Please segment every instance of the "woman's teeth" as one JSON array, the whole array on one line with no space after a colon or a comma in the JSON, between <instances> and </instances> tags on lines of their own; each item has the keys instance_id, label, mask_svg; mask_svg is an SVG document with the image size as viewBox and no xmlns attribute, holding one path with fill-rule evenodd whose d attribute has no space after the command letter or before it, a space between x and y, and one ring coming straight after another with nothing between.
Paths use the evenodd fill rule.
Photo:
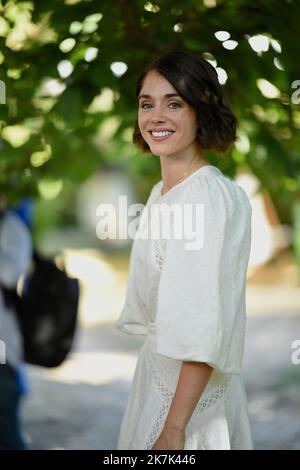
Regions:
<instances>
[{"instance_id":1,"label":"woman's teeth","mask_svg":"<svg viewBox=\"0 0 300 470\"><path fill-rule=\"evenodd\" d=\"M153 131L150 133L155 137L162 137L170 135L174 132L172 131L163 131L159 132Z\"/></svg>"}]
</instances>

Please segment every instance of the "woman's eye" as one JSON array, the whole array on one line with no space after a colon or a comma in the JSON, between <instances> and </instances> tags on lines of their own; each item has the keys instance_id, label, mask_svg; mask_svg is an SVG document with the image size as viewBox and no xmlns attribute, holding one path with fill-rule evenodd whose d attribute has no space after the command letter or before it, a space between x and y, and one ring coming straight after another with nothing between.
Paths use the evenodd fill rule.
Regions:
<instances>
[{"instance_id":1,"label":"woman's eye","mask_svg":"<svg viewBox=\"0 0 300 470\"><path fill-rule=\"evenodd\" d=\"M180 107L181 107L180 103L176 102L172 102L168 104L171 105L175 105L175 108ZM172 107L174 110L173 106Z\"/></svg>"},{"instance_id":2,"label":"woman's eye","mask_svg":"<svg viewBox=\"0 0 300 470\"><path fill-rule=\"evenodd\" d=\"M171 107L171 109L175 109L182 106L181 105L179 102L172 102L168 104L168 107ZM150 106L151 108L151 104L149 103L143 103L140 105L142 109L149 109Z\"/></svg>"},{"instance_id":3,"label":"woman's eye","mask_svg":"<svg viewBox=\"0 0 300 470\"><path fill-rule=\"evenodd\" d=\"M149 109L148 106L151 106L150 103L143 103L140 105L142 109Z\"/></svg>"}]
</instances>

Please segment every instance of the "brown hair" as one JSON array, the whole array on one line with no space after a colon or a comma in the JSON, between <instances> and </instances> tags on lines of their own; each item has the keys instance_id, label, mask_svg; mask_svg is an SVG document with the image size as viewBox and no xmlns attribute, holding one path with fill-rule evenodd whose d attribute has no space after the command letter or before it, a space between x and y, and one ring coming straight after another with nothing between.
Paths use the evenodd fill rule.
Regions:
<instances>
[{"instance_id":1,"label":"brown hair","mask_svg":"<svg viewBox=\"0 0 300 470\"><path fill-rule=\"evenodd\" d=\"M196 139L202 149L213 149L220 152L224 152L236 139L236 132L237 120L225 99L223 93L215 68L207 61L199 56L197 53L182 49L171 51L161 54L152 60L142 72L137 81L136 92L136 99L138 99L145 77L150 71L155 70L170 82L182 98L196 111L198 127ZM149 147L141 135L137 119L133 135L133 143L144 152L151 152Z\"/></svg>"}]
</instances>

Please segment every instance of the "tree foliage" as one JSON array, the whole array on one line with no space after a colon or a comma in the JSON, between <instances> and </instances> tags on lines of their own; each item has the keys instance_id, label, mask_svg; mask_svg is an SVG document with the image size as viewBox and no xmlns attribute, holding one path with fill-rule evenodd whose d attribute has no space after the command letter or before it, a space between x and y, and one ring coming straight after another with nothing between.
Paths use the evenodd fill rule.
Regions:
<instances>
[{"instance_id":1,"label":"tree foliage","mask_svg":"<svg viewBox=\"0 0 300 470\"><path fill-rule=\"evenodd\" d=\"M6 104L0 104L1 141L0 174L1 191L13 197L26 194L33 195L69 191L103 165L119 165L135 179L141 192L148 190L159 174L159 159L141 155L131 142L131 136L136 116L135 81L142 67L157 53L176 46L197 51L215 63L229 75L224 87L239 120L239 141L225 157L210 156L211 160L230 176L234 176L240 166L247 165L268 189L275 200L283 219L290 220L293 201L300 196L300 159L299 155L300 101L293 86L300 77L298 62L300 1L294 0L157 0L151 2L136 0L81 0L1 1L0 6L0 78L6 86ZM237 44L221 41L214 35L218 31L227 31Z\"/></svg>"}]
</instances>

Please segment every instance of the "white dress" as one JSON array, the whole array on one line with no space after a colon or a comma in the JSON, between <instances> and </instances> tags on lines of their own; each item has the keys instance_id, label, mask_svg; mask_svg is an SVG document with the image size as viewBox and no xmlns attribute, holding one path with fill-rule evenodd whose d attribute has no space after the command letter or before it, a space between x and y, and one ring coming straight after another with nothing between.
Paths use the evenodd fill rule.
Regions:
<instances>
[{"instance_id":1,"label":"white dress","mask_svg":"<svg viewBox=\"0 0 300 470\"><path fill-rule=\"evenodd\" d=\"M145 335L145 341L140 351L125 412L120 429L117 449L126 450L151 449L162 431L178 381L182 361L206 362L215 369L186 427L184 450L219 449L253 449L248 417L246 395L240 374L243 356L245 328L245 305L246 275L250 249L251 207L245 191L213 165L207 165L200 168L162 196L162 180L154 185L142 214L137 232L145 233L147 222L174 229L175 218L165 216L173 203L177 209L202 207L204 216L197 218L196 233L203 235L202 246L187 248L188 238L169 235L165 238L160 230L159 236L135 237L131 252L126 300L115 327L126 333ZM157 219L149 209L157 206L163 215L163 220Z\"/></svg>"}]
</instances>

